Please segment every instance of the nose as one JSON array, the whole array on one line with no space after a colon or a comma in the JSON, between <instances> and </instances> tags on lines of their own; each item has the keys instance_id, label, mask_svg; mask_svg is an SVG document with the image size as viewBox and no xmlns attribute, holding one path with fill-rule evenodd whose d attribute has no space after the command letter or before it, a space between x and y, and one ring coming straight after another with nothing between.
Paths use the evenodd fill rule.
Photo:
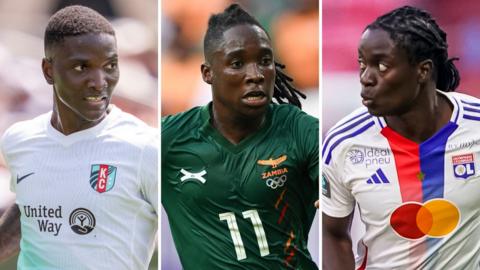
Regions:
<instances>
[{"instance_id":1,"label":"nose","mask_svg":"<svg viewBox=\"0 0 480 270\"><path fill-rule=\"evenodd\" d=\"M87 85L88 88L98 91L101 91L108 87L108 83L106 79L106 76L102 70L92 70L90 75L89 78Z\"/></svg>"},{"instance_id":2,"label":"nose","mask_svg":"<svg viewBox=\"0 0 480 270\"><path fill-rule=\"evenodd\" d=\"M360 74L360 82L364 87L371 86L375 85L377 81L376 75L373 69L368 67L366 67Z\"/></svg>"},{"instance_id":3,"label":"nose","mask_svg":"<svg viewBox=\"0 0 480 270\"><path fill-rule=\"evenodd\" d=\"M251 64L246 66L246 82L249 83L254 83L259 84L263 82L264 80L264 76L262 72L255 62Z\"/></svg>"}]
</instances>

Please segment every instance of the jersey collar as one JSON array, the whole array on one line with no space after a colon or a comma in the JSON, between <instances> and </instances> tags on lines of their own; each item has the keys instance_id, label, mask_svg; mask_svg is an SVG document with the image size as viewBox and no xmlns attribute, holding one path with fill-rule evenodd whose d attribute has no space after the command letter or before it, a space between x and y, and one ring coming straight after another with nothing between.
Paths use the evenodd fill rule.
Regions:
<instances>
[{"instance_id":1,"label":"jersey collar","mask_svg":"<svg viewBox=\"0 0 480 270\"><path fill-rule=\"evenodd\" d=\"M262 137L266 134L266 130L270 128L272 120L272 105L270 104L267 110L265 122L259 130L245 138L238 144L234 144L227 140L211 123L211 115L212 101L209 104L203 107L202 106L201 117L203 124L200 130L201 132L210 137L224 148L233 153L238 153L250 145L255 143Z\"/></svg>"},{"instance_id":2,"label":"jersey collar","mask_svg":"<svg viewBox=\"0 0 480 270\"><path fill-rule=\"evenodd\" d=\"M86 139L95 137L99 135L102 129L104 129L107 124L120 113L121 110L112 104L110 105L111 111L101 122L94 126L87 129L72 133L73 134L66 135L55 129L52 125L50 121L50 117L48 117L48 121L46 123L46 130L48 135L53 139L61 144L65 146L69 146L79 141Z\"/></svg>"}]
</instances>

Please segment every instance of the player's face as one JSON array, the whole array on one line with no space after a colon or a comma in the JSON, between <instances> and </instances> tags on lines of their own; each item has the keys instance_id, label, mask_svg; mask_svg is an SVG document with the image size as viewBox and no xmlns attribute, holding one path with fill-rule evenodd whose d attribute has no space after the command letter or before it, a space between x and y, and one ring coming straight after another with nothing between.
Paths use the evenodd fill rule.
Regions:
<instances>
[{"instance_id":1,"label":"player's face","mask_svg":"<svg viewBox=\"0 0 480 270\"><path fill-rule=\"evenodd\" d=\"M405 50L395 45L389 34L385 31L380 29L367 29L363 34L360 41L359 50L360 80L362 87L361 95L363 105L367 107L369 112L373 115L381 116L394 115L399 115L409 110L415 103L420 92L420 87L418 81L418 70L415 65L411 64L408 60L407 54Z\"/></svg>"},{"instance_id":2,"label":"player's face","mask_svg":"<svg viewBox=\"0 0 480 270\"><path fill-rule=\"evenodd\" d=\"M255 117L264 114L268 105L271 101L274 86L275 72L273 53L270 40L265 32L259 26L245 25L239 25L226 30L223 34L223 39L221 43L213 54L211 66L211 77L212 91L214 106L222 106L234 114L249 117Z\"/></svg>"},{"instance_id":3,"label":"player's face","mask_svg":"<svg viewBox=\"0 0 480 270\"><path fill-rule=\"evenodd\" d=\"M53 84L57 107L61 117L78 123L87 122L93 123L98 122L106 116L106 111L110 101L113 90L119 79L119 75L117 50L115 37L108 34L100 33L102 34L88 34L77 36L66 37L63 42L53 47L49 53L50 60L46 64L47 68L44 67L44 73L49 73L50 79L49 83ZM63 117L67 115L71 117Z\"/></svg>"}]
</instances>

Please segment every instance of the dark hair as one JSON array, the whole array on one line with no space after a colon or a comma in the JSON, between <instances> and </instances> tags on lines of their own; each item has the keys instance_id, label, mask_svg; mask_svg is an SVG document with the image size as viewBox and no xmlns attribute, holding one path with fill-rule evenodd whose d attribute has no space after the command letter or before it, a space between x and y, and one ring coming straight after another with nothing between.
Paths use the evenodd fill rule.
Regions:
<instances>
[{"instance_id":1,"label":"dark hair","mask_svg":"<svg viewBox=\"0 0 480 270\"><path fill-rule=\"evenodd\" d=\"M44 40L45 52L54 45L63 41L65 37L74 36L91 33L106 33L111 35L115 35L113 28L109 21L93 9L86 7L77 5L73 5L64 8L58 11L53 15L50 18L45 31Z\"/></svg>"},{"instance_id":2,"label":"dark hair","mask_svg":"<svg viewBox=\"0 0 480 270\"><path fill-rule=\"evenodd\" d=\"M243 9L237 4L232 4L224 10L224 12L212 15L209 19L208 24L208 28L204 38L204 54L208 61L212 52L223 38L223 33L227 30L238 25L254 25L260 27L269 36L267 32L256 19ZM294 80L282 72L285 66L275 61L275 67L276 71L274 91L273 96L279 104L288 103L301 108L301 103L299 99L299 96L305 99L305 95L293 87L291 83Z\"/></svg>"},{"instance_id":3,"label":"dark hair","mask_svg":"<svg viewBox=\"0 0 480 270\"><path fill-rule=\"evenodd\" d=\"M427 59L431 59L434 65L433 78L436 82L436 87L444 92L453 91L458 87L460 80L459 73L453 62L459 58L448 58L448 52L447 35L438 25L431 15L426 11L410 6L404 6L379 17L372 23L365 28L368 29L381 29L389 33L396 45L404 49L407 53L410 63L417 63Z\"/></svg>"}]
</instances>

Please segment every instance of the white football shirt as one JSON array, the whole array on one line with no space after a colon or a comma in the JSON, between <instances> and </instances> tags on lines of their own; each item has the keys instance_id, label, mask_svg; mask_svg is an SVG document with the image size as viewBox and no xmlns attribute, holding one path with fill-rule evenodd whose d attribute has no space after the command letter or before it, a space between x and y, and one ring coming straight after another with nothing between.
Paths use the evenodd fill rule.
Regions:
<instances>
[{"instance_id":1,"label":"white football shirt","mask_svg":"<svg viewBox=\"0 0 480 270\"><path fill-rule=\"evenodd\" d=\"M350 214L357 203L360 210L361 219L366 227L366 233L358 244L359 255L356 259L356 269L479 269L480 253L480 100L460 93L444 93L454 107L450 122L425 142L418 144L403 137L388 127L383 118L370 115L365 108L357 110L345 118L332 128L325 138L322 153L323 158L322 205L325 214L332 217L344 217Z\"/></svg>"},{"instance_id":2,"label":"white football shirt","mask_svg":"<svg viewBox=\"0 0 480 270\"><path fill-rule=\"evenodd\" d=\"M5 132L2 142L2 150L11 173L11 190L16 193L16 201L21 213L21 238L18 268L23 270L38 269L46 270L53 269L113 269L118 270L147 269L154 249L157 224L158 202L157 198L158 190L157 154L159 145L158 132L133 116L124 112L112 105L112 111L97 126L65 136L50 125L51 112L27 121L16 123Z\"/></svg>"}]
</instances>

